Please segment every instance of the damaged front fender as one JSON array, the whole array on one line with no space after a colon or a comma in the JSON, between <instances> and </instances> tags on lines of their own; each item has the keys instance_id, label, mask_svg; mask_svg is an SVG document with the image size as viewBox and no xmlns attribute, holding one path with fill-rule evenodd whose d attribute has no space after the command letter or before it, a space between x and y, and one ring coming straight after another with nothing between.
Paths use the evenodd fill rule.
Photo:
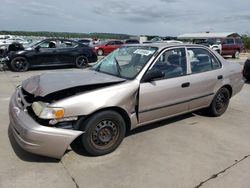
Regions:
<instances>
[{"instance_id":1,"label":"damaged front fender","mask_svg":"<svg viewBox=\"0 0 250 188\"><path fill-rule=\"evenodd\" d=\"M69 146L76 138L85 132L74 130L70 130L43 126L39 124L35 121L29 116L28 112L20 108L16 100L15 99L15 95L11 98L9 110L10 126L15 138L20 147L29 152L37 154L51 157L60 159L63 155Z\"/></svg>"}]
</instances>

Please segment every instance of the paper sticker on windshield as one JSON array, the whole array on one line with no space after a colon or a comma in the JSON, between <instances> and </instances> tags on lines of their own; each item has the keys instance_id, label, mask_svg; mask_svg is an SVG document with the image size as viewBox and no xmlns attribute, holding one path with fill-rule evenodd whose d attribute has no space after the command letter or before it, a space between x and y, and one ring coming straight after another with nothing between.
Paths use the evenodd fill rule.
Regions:
<instances>
[{"instance_id":1,"label":"paper sticker on windshield","mask_svg":"<svg viewBox=\"0 0 250 188\"><path fill-rule=\"evenodd\" d=\"M154 53L154 51L141 49L138 49L133 53L138 54L148 56Z\"/></svg>"}]
</instances>

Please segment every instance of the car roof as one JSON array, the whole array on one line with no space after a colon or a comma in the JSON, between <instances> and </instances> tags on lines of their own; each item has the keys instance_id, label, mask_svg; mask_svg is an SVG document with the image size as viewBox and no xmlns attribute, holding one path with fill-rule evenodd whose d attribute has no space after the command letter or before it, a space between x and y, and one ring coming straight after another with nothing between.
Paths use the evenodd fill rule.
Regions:
<instances>
[{"instance_id":1,"label":"car roof","mask_svg":"<svg viewBox=\"0 0 250 188\"><path fill-rule=\"evenodd\" d=\"M58 40L65 41L78 42L76 41L71 39L59 38L48 38L41 41L53 41Z\"/></svg>"},{"instance_id":2,"label":"car roof","mask_svg":"<svg viewBox=\"0 0 250 188\"><path fill-rule=\"evenodd\" d=\"M147 43L143 44L128 44L124 46L140 46L151 47L155 47L161 50L161 49L175 47L203 47L203 48L205 47L206 49L206 46L197 44L181 43Z\"/></svg>"},{"instance_id":3,"label":"car roof","mask_svg":"<svg viewBox=\"0 0 250 188\"><path fill-rule=\"evenodd\" d=\"M60 40L58 41L72 42L76 43L81 46L85 45L77 41L71 39L59 38L48 38L40 41L38 42L40 43L46 41L56 41Z\"/></svg>"}]
</instances>

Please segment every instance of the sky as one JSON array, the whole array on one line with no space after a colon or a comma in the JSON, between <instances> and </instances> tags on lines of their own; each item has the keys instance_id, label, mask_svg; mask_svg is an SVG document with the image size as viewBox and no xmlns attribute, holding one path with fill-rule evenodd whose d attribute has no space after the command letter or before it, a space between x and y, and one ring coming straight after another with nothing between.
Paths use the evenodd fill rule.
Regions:
<instances>
[{"instance_id":1,"label":"sky","mask_svg":"<svg viewBox=\"0 0 250 188\"><path fill-rule=\"evenodd\" d=\"M72 32L89 33L93 32L110 33L116 33L141 35L177 36L181 34L193 32L203 32L207 31L214 32L237 32L241 34L250 33L250 0L240 0L236 1L222 0L127 0L123 1L119 0L67 0L0 0L0 30L44 31Z\"/></svg>"}]
</instances>

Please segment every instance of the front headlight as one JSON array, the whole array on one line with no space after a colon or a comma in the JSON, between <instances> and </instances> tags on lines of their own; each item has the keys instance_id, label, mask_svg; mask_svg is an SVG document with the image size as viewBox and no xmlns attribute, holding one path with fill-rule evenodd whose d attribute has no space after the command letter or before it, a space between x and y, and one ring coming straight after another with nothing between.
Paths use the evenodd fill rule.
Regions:
<instances>
[{"instance_id":1,"label":"front headlight","mask_svg":"<svg viewBox=\"0 0 250 188\"><path fill-rule=\"evenodd\" d=\"M34 112L39 118L44 119L58 119L63 117L64 115L64 108L56 107L52 107L46 106L48 105L42 102L35 102L33 103L32 104L32 108Z\"/></svg>"}]
</instances>

